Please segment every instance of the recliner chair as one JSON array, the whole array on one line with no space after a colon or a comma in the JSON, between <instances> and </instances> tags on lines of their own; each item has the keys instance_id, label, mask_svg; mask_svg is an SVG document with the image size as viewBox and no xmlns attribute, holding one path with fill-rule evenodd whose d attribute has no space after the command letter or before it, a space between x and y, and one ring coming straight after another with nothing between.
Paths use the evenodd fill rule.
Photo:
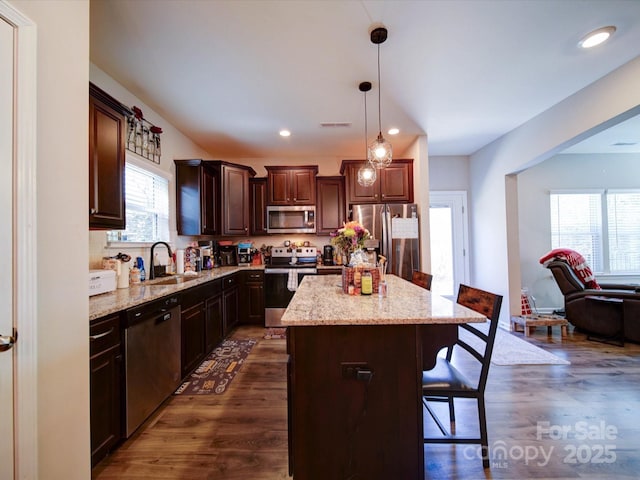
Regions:
<instances>
[{"instance_id":1,"label":"recliner chair","mask_svg":"<svg viewBox=\"0 0 640 480\"><path fill-rule=\"evenodd\" d=\"M601 289L586 288L567 262L560 260L554 260L545 264L551 271L564 297L566 319L577 328L599 339L604 340L640 342L640 286L634 285L608 284L600 284Z\"/></svg>"}]
</instances>

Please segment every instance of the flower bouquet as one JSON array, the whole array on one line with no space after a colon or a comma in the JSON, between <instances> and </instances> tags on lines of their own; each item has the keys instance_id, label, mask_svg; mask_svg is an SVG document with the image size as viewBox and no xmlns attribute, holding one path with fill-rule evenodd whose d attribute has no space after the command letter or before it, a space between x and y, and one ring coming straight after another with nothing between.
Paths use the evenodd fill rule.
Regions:
<instances>
[{"instance_id":1,"label":"flower bouquet","mask_svg":"<svg viewBox=\"0 0 640 480\"><path fill-rule=\"evenodd\" d=\"M335 246L340 254L345 255L349 263L353 253L364 248L364 241L370 238L370 232L357 221L350 221L352 222L345 223L343 227L331 233L331 244Z\"/></svg>"}]
</instances>

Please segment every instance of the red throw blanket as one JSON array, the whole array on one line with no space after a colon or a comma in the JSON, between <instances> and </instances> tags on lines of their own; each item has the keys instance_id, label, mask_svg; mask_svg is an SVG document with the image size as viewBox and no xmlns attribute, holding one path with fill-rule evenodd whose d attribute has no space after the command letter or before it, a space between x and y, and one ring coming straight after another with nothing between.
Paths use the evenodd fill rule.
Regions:
<instances>
[{"instance_id":1,"label":"red throw blanket","mask_svg":"<svg viewBox=\"0 0 640 480\"><path fill-rule=\"evenodd\" d=\"M586 288L593 289L601 289L594 276L590 268L582 255L575 251L568 249L559 248L551 251L539 259L539 262L545 266L550 262L554 260L566 261L585 286Z\"/></svg>"}]
</instances>

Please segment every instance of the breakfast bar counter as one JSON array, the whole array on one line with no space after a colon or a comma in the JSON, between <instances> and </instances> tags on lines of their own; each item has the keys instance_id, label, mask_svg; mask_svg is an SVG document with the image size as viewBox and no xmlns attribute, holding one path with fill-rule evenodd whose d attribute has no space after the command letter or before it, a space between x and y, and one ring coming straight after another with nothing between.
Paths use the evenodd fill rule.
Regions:
<instances>
[{"instance_id":1,"label":"breakfast bar counter","mask_svg":"<svg viewBox=\"0 0 640 480\"><path fill-rule=\"evenodd\" d=\"M388 290L387 297L381 298L378 294L366 295L350 295L343 293L341 276L337 275L305 276L280 322L286 327L333 325L387 325L410 324L455 324L487 321L485 317L476 312L424 289L394 275L386 275Z\"/></svg>"},{"instance_id":2,"label":"breakfast bar counter","mask_svg":"<svg viewBox=\"0 0 640 480\"><path fill-rule=\"evenodd\" d=\"M406 480L422 480L424 475L423 415L421 397L421 372L434 366L437 352L443 347L453 344L457 338L457 324L486 321L486 317L395 276L387 275L388 297L346 295L341 288L341 275L305 276L281 320L282 325L288 327L287 346L289 355L288 386L290 474L297 480L353 479L384 480L395 478Z\"/></svg>"}]
</instances>

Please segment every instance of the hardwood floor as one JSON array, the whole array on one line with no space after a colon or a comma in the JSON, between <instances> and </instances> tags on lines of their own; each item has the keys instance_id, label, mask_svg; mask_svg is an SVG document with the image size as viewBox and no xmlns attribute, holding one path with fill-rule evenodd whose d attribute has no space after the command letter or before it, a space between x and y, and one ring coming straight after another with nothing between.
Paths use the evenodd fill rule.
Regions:
<instances>
[{"instance_id":1,"label":"hardwood floor","mask_svg":"<svg viewBox=\"0 0 640 480\"><path fill-rule=\"evenodd\" d=\"M569 328L569 335L562 340L558 327L549 338L545 328L539 329L527 340L569 361L572 365L491 366L486 394L489 441L493 459L491 469L483 470L480 459L475 457L476 446L425 445L425 479L523 479L640 479L640 346L629 343L621 347L587 341L585 336ZM263 328L241 327L233 333L233 338L257 338L258 342L226 393L222 395L172 396L139 431L93 470L92 477L97 480L160 479L273 480L288 479L285 340L263 340ZM478 424L474 404L456 403L458 434ZM433 427L425 414L425 428Z\"/></svg>"}]
</instances>

